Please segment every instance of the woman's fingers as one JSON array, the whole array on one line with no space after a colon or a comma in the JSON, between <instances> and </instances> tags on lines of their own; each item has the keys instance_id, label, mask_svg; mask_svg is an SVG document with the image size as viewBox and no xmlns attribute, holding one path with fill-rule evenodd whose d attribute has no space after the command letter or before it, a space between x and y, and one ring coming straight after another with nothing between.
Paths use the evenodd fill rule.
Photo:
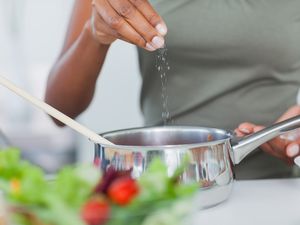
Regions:
<instances>
[{"instance_id":1,"label":"woman's fingers","mask_svg":"<svg viewBox=\"0 0 300 225\"><path fill-rule=\"evenodd\" d=\"M151 45L148 43L145 44L147 45L143 48L149 51L154 51L157 49L155 48ZM121 36L120 35L119 39L132 44L136 44L132 42L132 41L125 38Z\"/></svg>"},{"instance_id":2,"label":"woman's fingers","mask_svg":"<svg viewBox=\"0 0 300 225\"><path fill-rule=\"evenodd\" d=\"M93 10L92 15L90 20L91 28L93 35L100 43L104 44L108 44L112 43L116 39L118 35L116 31L112 30L103 20L102 18L97 12L95 8L93 8Z\"/></svg>"},{"instance_id":3,"label":"woman's fingers","mask_svg":"<svg viewBox=\"0 0 300 225\"><path fill-rule=\"evenodd\" d=\"M111 29L116 31L120 36L125 38L133 43L138 46L144 48L146 47L146 42L143 37L132 28L130 24L128 24L126 20L116 12L108 2L104 0L96 0L97 4L95 4L95 9L96 7L97 11L105 22Z\"/></svg>"},{"instance_id":4,"label":"woman's fingers","mask_svg":"<svg viewBox=\"0 0 300 225\"><path fill-rule=\"evenodd\" d=\"M271 142L267 142L260 146L261 149L267 153L276 157L284 160L283 154L282 154L275 149L274 146L272 146ZM253 131L254 133L259 131L265 128L262 126L255 126L253 129Z\"/></svg>"},{"instance_id":5,"label":"woman's fingers","mask_svg":"<svg viewBox=\"0 0 300 225\"><path fill-rule=\"evenodd\" d=\"M248 122L246 122L241 124L240 124L238 128L235 131L238 137L243 137L243 136L251 134L259 131L265 128L262 126L258 126ZM267 143L265 143L259 147L265 152L275 157L283 159L283 158L282 154L279 153L272 148L271 144Z\"/></svg>"},{"instance_id":6,"label":"woman's fingers","mask_svg":"<svg viewBox=\"0 0 300 225\"><path fill-rule=\"evenodd\" d=\"M300 143L295 142L288 144L286 147L286 155L291 158L294 158L300 155L300 151L299 144Z\"/></svg>"},{"instance_id":7,"label":"woman's fingers","mask_svg":"<svg viewBox=\"0 0 300 225\"><path fill-rule=\"evenodd\" d=\"M245 134L245 135L250 134L254 132L254 129L256 125L248 122L247 122L240 124L238 127L239 131Z\"/></svg>"},{"instance_id":8,"label":"woman's fingers","mask_svg":"<svg viewBox=\"0 0 300 225\"><path fill-rule=\"evenodd\" d=\"M146 42L147 43L151 45L155 48L162 48L164 45L164 38L160 36L158 32L141 13L132 3L127 0L109 0L109 2L119 15L123 17L132 27L135 30L143 37Z\"/></svg>"},{"instance_id":9,"label":"woman's fingers","mask_svg":"<svg viewBox=\"0 0 300 225\"><path fill-rule=\"evenodd\" d=\"M265 152L284 161L289 164L293 163L292 162L291 159L287 156L284 149L285 149L285 143L279 138L275 138L259 147ZM255 128L254 126L253 132L257 132L265 128L262 126L256 126Z\"/></svg>"},{"instance_id":10,"label":"woman's fingers","mask_svg":"<svg viewBox=\"0 0 300 225\"><path fill-rule=\"evenodd\" d=\"M237 137L242 137L246 135L237 128L234 130L234 132Z\"/></svg>"},{"instance_id":11,"label":"woman's fingers","mask_svg":"<svg viewBox=\"0 0 300 225\"><path fill-rule=\"evenodd\" d=\"M290 140L291 139L282 138L283 134L282 136L275 138L264 144L259 147L265 152L280 159L281 159L289 164L293 164L293 159L299 156L300 158L300 140L296 141ZM237 135L241 137L249 134L258 132L259 131L265 127L261 126L258 126L252 123L250 123L246 122L239 125L239 126L235 131ZM300 106L293 106L286 111L277 121L278 122L288 119L294 116L300 115Z\"/></svg>"},{"instance_id":12,"label":"woman's fingers","mask_svg":"<svg viewBox=\"0 0 300 225\"><path fill-rule=\"evenodd\" d=\"M164 46L164 39L162 34L166 34L166 28L165 24L161 18L146 0L98 0L94 0L92 4L99 15L99 17L94 16L95 23L93 21L95 32L100 38L98 39L106 41L104 37L106 35L127 41L150 51L153 51ZM111 38L107 39L111 41Z\"/></svg>"},{"instance_id":13,"label":"woman's fingers","mask_svg":"<svg viewBox=\"0 0 300 225\"><path fill-rule=\"evenodd\" d=\"M265 152L279 159L280 159L288 164L292 164L292 159L286 156L285 154L277 152L278 151L274 151L274 147L270 144L268 143L264 143L266 144L263 144L260 148Z\"/></svg>"},{"instance_id":14,"label":"woman's fingers","mask_svg":"<svg viewBox=\"0 0 300 225\"><path fill-rule=\"evenodd\" d=\"M143 15L149 22L152 26L156 28L160 35L165 36L167 33L167 27L165 23L162 18L158 15L151 5L147 0L130 0L130 1Z\"/></svg>"},{"instance_id":15,"label":"woman's fingers","mask_svg":"<svg viewBox=\"0 0 300 225\"><path fill-rule=\"evenodd\" d=\"M103 0L95 0L94 2L94 6L101 17L104 21L111 29L116 31L119 35L129 40L136 45L140 47L145 48L146 46L146 42L141 35L140 35L132 28L130 24L128 24L126 20L117 13L107 1Z\"/></svg>"},{"instance_id":16,"label":"woman's fingers","mask_svg":"<svg viewBox=\"0 0 300 225\"><path fill-rule=\"evenodd\" d=\"M104 44L109 44L113 42L117 38L133 44L131 41L123 37L114 30L109 27L104 21L100 15L99 15L95 9L93 9L93 13L92 17L91 22L92 31L94 36L99 41ZM154 51L156 49L151 46L147 46L147 43L145 48L150 51Z\"/></svg>"}]
</instances>

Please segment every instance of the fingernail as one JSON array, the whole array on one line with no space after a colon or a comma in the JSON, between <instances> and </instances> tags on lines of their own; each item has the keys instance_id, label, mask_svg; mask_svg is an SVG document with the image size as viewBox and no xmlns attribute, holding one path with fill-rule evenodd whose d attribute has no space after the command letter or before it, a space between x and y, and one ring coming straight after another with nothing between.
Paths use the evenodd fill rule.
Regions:
<instances>
[{"instance_id":1,"label":"fingernail","mask_svg":"<svg viewBox=\"0 0 300 225\"><path fill-rule=\"evenodd\" d=\"M155 51L156 50L151 44L147 43L146 44L145 48L150 51Z\"/></svg>"},{"instance_id":2,"label":"fingernail","mask_svg":"<svg viewBox=\"0 0 300 225\"><path fill-rule=\"evenodd\" d=\"M164 35L163 36L167 34L167 27L163 24L159 24L155 27L156 29L160 34L160 35Z\"/></svg>"},{"instance_id":3,"label":"fingernail","mask_svg":"<svg viewBox=\"0 0 300 225\"><path fill-rule=\"evenodd\" d=\"M156 36L152 39L152 43L154 47L158 48L162 48L164 45L164 39L162 37Z\"/></svg>"},{"instance_id":4,"label":"fingernail","mask_svg":"<svg viewBox=\"0 0 300 225\"><path fill-rule=\"evenodd\" d=\"M299 166L300 168L300 156L296 157L294 160L295 164Z\"/></svg>"},{"instance_id":5,"label":"fingernail","mask_svg":"<svg viewBox=\"0 0 300 225\"><path fill-rule=\"evenodd\" d=\"M287 153L288 157L294 157L299 154L299 148L298 144L295 144L293 145L287 149Z\"/></svg>"},{"instance_id":6,"label":"fingernail","mask_svg":"<svg viewBox=\"0 0 300 225\"><path fill-rule=\"evenodd\" d=\"M249 134L251 132L247 129L245 128L240 128L240 130L244 133Z\"/></svg>"}]
</instances>

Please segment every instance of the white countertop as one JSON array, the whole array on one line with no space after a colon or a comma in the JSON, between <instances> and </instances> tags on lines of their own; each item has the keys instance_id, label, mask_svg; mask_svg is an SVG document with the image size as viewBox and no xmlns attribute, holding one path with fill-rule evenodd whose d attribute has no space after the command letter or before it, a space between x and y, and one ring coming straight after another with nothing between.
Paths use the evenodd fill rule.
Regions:
<instances>
[{"instance_id":1,"label":"white countertop","mask_svg":"<svg viewBox=\"0 0 300 225\"><path fill-rule=\"evenodd\" d=\"M230 199L214 207L200 211L195 215L193 217L193 225L230 225L257 225L261 224L266 225L300 225L300 179L278 179L274 180L237 181L236 180Z\"/></svg>"}]
</instances>

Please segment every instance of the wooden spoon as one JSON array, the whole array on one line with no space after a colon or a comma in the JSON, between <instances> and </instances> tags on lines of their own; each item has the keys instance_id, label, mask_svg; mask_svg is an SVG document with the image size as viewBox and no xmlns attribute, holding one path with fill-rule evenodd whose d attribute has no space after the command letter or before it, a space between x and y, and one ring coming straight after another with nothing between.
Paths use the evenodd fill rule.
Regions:
<instances>
[{"instance_id":1,"label":"wooden spoon","mask_svg":"<svg viewBox=\"0 0 300 225\"><path fill-rule=\"evenodd\" d=\"M1 76L0 77L0 84L11 90L11 91L15 93L29 102L45 112L53 117L59 121L70 127L79 133L88 138L92 141L99 144L112 145L114 144L102 137L93 131L82 125L76 121L49 105L43 101L35 97L34 97L25 91L18 87L8 80Z\"/></svg>"}]
</instances>

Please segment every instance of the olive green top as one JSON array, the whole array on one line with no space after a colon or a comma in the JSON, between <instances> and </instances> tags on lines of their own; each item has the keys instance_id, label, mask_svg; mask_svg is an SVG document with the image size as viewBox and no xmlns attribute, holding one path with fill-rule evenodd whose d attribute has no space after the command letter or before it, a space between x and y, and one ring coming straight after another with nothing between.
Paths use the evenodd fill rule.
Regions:
<instances>
[{"instance_id":1,"label":"olive green top","mask_svg":"<svg viewBox=\"0 0 300 225\"><path fill-rule=\"evenodd\" d=\"M296 98L300 83L300 0L172 0L151 0L153 5L164 19L168 27L168 34L166 38L167 50L167 58L170 68L167 74L167 81L168 107L172 119L171 124L215 127L227 129L234 129L242 122L247 121L263 125L271 124L284 112L291 106L296 104ZM158 52L150 53L139 49L140 68L143 80L141 92L141 106L145 119L145 125L153 125L162 124L161 79L155 64ZM283 162L259 151L249 157L236 167L236 177L241 178L257 178L291 176L293 168L286 166Z\"/></svg>"}]
</instances>

